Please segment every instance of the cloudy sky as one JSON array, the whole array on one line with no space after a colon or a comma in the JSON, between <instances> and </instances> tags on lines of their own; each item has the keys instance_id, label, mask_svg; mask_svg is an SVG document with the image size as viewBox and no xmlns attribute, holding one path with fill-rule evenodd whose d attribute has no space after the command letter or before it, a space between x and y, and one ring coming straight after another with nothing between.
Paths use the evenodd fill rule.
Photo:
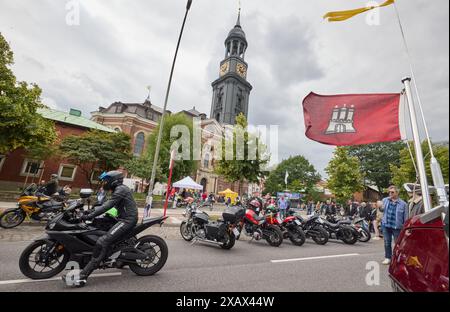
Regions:
<instances>
[{"instance_id":1,"label":"cloudy sky","mask_svg":"<svg viewBox=\"0 0 450 312\"><path fill-rule=\"evenodd\" d=\"M322 174L334 148L310 141L304 135L303 117L300 102L311 91L323 94L381 92L397 92L401 90L401 78L409 74L409 69L393 7L381 9L379 25L369 26L365 14L344 23L327 23L322 20L322 15L329 10L350 9L366 5L366 0L242 0L242 25L249 43L245 61L249 62L248 80L254 87L250 97L249 122L256 125L280 125L279 159L299 154L305 155ZM162 106L175 45L185 8L186 0L79 0L80 12L79 25L71 26L66 23L68 0L0 0L0 30L10 43L15 54L14 70L19 80L37 83L43 90L43 100L49 106L66 111L70 108L81 109L86 117L100 106L106 106L115 101L130 102L143 102L147 95L146 85L152 85L152 103ZM449 0L397 0L415 66L418 84L431 134L435 141L449 140ZM219 63L224 57L224 40L236 21L238 0L194 0L187 24L177 65L169 106L170 111L193 108L209 114L212 94L211 82L218 77Z\"/></svg>"}]
</instances>

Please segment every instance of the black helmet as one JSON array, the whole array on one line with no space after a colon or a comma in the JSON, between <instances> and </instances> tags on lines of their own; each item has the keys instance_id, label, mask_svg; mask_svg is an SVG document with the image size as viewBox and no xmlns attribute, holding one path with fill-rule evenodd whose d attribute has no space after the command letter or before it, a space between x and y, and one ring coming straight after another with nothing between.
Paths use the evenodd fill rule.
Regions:
<instances>
[{"instance_id":1,"label":"black helmet","mask_svg":"<svg viewBox=\"0 0 450 312\"><path fill-rule=\"evenodd\" d=\"M122 172L118 171L111 171L109 172L105 172L100 175L99 179L104 182L104 186L103 186L105 190L113 190L118 186L123 184L123 182L124 176Z\"/></svg>"}]
</instances>

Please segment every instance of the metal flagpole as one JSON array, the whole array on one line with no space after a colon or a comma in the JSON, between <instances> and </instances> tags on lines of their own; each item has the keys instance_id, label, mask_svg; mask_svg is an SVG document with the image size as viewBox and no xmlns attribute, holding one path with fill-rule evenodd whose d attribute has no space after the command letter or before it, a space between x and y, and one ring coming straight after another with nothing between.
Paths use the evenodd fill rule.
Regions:
<instances>
[{"instance_id":1,"label":"metal flagpole","mask_svg":"<svg viewBox=\"0 0 450 312\"><path fill-rule=\"evenodd\" d=\"M411 91L411 78L408 77L402 80L403 84L405 85L405 89L407 97L407 101L410 114L414 142L416 157L417 164L419 175L425 212L427 212L432 209L427 179L425 166L419 133L419 131L414 103Z\"/></svg>"},{"instance_id":2,"label":"metal flagpole","mask_svg":"<svg viewBox=\"0 0 450 312\"><path fill-rule=\"evenodd\" d=\"M405 49L408 58L411 75L414 83L415 91L417 97L419 110L421 114L421 117L425 132L427 141L429 148L431 157L430 160L430 165L433 181L434 186L436 189L440 204L444 205L448 205L448 198L446 193L445 184L442 173L441 167L438 160L435 157L431 140L425 118L421 98L419 92L411 55L406 38L405 32L402 24L399 11L396 2L394 2L394 6Z\"/></svg>"},{"instance_id":3,"label":"metal flagpole","mask_svg":"<svg viewBox=\"0 0 450 312\"><path fill-rule=\"evenodd\" d=\"M175 65L180 44L188 13L192 4L192 0L188 0L186 7L186 11L180 32L171 70L168 84L165 99L162 116L160 121L158 137L156 146L151 176L149 187L148 195L146 199L146 204L144 212L144 219L148 217L148 214L151 208L153 199L153 191L156 173L156 169L158 161L161 142L164 119L166 112L167 106L174 70Z\"/></svg>"},{"instance_id":4,"label":"metal flagpole","mask_svg":"<svg viewBox=\"0 0 450 312\"><path fill-rule=\"evenodd\" d=\"M430 151L432 158L434 158L434 153L432 149L432 146L428 128L425 120L422 103L419 91L417 85L417 80L416 80L414 68L412 63L412 59L408 44L406 39L406 35L401 20L398 8L396 2L394 2L394 6L399 26L402 37L405 50L407 56L411 74L412 79L414 83L415 90L418 101L418 104L421 115L422 120L426 136Z\"/></svg>"}]
</instances>

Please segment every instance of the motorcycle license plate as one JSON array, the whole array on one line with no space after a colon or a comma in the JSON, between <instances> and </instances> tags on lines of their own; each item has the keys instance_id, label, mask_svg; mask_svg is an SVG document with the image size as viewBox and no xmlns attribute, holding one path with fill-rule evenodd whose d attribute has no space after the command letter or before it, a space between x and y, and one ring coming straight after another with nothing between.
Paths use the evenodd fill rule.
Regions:
<instances>
[{"instance_id":1,"label":"motorcycle license plate","mask_svg":"<svg viewBox=\"0 0 450 312\"><path fill-rule=\"evenodd\" d=\"M301 225L301 222L298 220L294 220L295 224L300 225Z\"/></svg>"},{"instance_id":2,"label":"motorcycle license plate","mask_svg":"<svg viewBox=\"0 0 450 312\"><path fill-rule=\"evenodd\" d=\"M233 228L233 232L235 236L239 236L240 234L239 230L237 228Z\"/></svg>"}]
</instances>

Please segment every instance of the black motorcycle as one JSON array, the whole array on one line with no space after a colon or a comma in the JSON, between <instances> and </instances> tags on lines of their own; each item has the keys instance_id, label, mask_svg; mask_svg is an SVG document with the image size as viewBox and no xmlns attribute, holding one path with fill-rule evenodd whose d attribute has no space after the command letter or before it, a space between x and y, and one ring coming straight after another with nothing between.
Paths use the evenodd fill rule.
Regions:
<instances>
[{"instance_id":1,"label":"black motorcycle","mask_svg":"<svg viewBox=\"0 0 450 312\"><path fill-rule=\"evenodd\" d=\"M222 214L222 220L218 220L217 222L210 222L208 214L202 211L192 204L186 210L184 215L188 218L180 224L180 232L184 240L197 242L198 241L216 244L217 245L224 249L231 249L235 244L236 239L240 234L240 232L236 226L237 222L245 215L245 209L239 206L227 208Z\"/></svg>"},{"instance_id":2,"label":"black motorcycle","mask_svg":"<svg viewBox=\"0 0 450 312\"><path fill-rule=\"evenodd\" d=\"M337 223L333 223L326 220L322 219L324 228L328 233L330 238L333 239L341 240L345 243L351 245L355 244L358 240L359 235L356 229L350 224L346 221L338 221Z\"/></svg>"},{"instance_id":3,"label":"black motorcycle","mask_svg":"<svg viewBox=\"0 0 450 312\"><path fill-rule=\"evenodd\" d=\"M53 277L65 269L69 262L75 262L80 269L84 268L91 259L94 247L98 238L106 234L106 230L116 223L113 217L109 221L109 225L104 224L104 228L100 229L95 226L96 221L90 224L81 222L79 218L85 203L85 198L71 202L67 210L60 213L47 223L45 236L34 241L22 252L19 261L19 268L24 275L32 279L45 279ZM100 265L99 269L122 268L127 264L131 271L140 276L148 276L157 273L164 265L168 257L168 248L164 240L158 236L148 235L138 238L137 235L152 226L157 224L162 225L167 217L157 217L140 223L127 235L113 245L107 257Z\"/></svg>"},{"instance_id":4,"label":"black motorcycle","mask_svg":"<svg viewBox=\"0 0 450 312\"><path fill-rule=\"evenodd\" d=\"M311 216L307 218L303 218L300 216L295 214L294 210L289 210L287 214L295 215L301 224L302 229L305 234L306 238L311 238L316 244L320 245L324 245L328 242L329 236L328 232L324 229L323 224L323 220L319 216L315 215Z\"/></svg>"},{"instance_id":5,"label":"black motorcycle","mask_svg":"<svg viewBox=\"0 0 450 312\"><path fill-rule=\"evenodd\" d=\"M366 242L370 241L371 237L371 234L369 230L370 225L368 221L367 220L363 218L359 218L341 219L337 217L334 215L328 215L326 218L328 222L335 224L344 224L350 226L357 235L357 240L361 242Z\"/></svg>"}]
</instances>

